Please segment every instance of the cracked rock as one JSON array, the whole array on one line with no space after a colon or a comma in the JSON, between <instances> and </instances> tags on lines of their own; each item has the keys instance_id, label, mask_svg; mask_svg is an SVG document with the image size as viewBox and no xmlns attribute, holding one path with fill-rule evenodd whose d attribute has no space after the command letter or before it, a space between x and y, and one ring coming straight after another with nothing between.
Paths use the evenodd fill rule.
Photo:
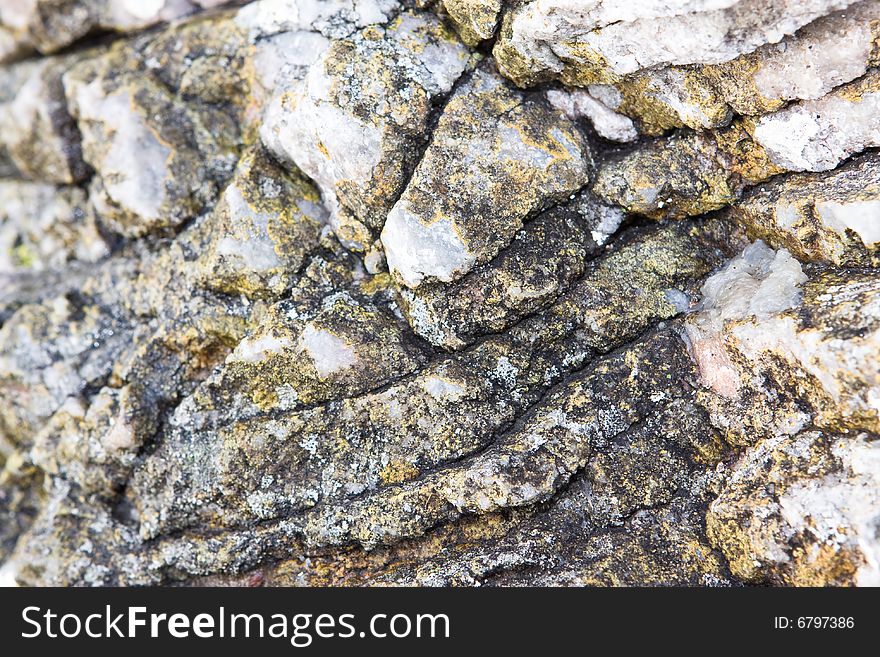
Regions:
<instances>
[{"instance_id":1,"label":"cracked rock","mask_svg":"<svg viewBox=\"0 0 880 657\"><path fill-rule=\"evenodd\" d=\"M593 163L589 145L575 124L549 108L542 99L511 89L490 66L482 66L450 97L424 155L402 195L390 211L381 237L391 273L405 286L416 289L425 279L450 282L497 255L509 242L528 217L577 191L588 182Z\"/></svg>"},{"instance_id":2,"label":"cracked rock","mask_svg":"<svg viewBox=\"0 0 880 657\"><path fill-rule=\"evenodd\" d=\"M755 116L778 110L789 101L818 99L842 84L859 78L878 63L878 37L880 10L875 1L857 3L807 24L778 42L771 42L728 61L712 64L661 66L582 85L587 88L579 93L588 95L602 105L592 113L612 111L633 119L642 133L655 136L675 127L688 127L699 130L724 126L736 115Z\"/></svg>"},{"instance_id":3,"label":"cracked rock","mask_svg":"<svg viewBox=\"0 0 880 657\"><path fill-rule=\"evenodd\" d=\"M213 205L220 187L227 181L238 155L243 131L240 103L247 92L243 69L245 56L242 32L228 19L209 19L132 43L119 42L105 55L83 61L65 74L63 80L71 112L81 130L83 156L98 174L92 181L91 197L109 227L122 235L136 237L148 232L176 227Z\"/></svg>"},{"instance_id":4,"label":"cracked rock","mask_svg":"<svg viewBox=\"0 0 880 657\"><path fill-rule=\"evenodd\" d=\"M796 435L775 437L748 451L736 465L728 483L710 507L707 519L708 534L731 558L731 569L738 576L750 581L809 586L850 585L876 586L878 579L878 546L875 529L877 505L878 443L866 434L843 435L813 431L807 431Z\"/></svg>"},{"instance_id":5,"label":"cracked rock","mask_svg":"<svg viewBox=\"0 0 880 657\"><path fill-rule=\"evenodd\" d=\"M331 224L343 244L365 252L381 230L388 212L405 186L421 150L430 116L468 65L470 54L435 18L404 14L384 28L369 27L347 39L336 41L310 69L300 87L275 98L260 132L264 142L278 157L297 166L318 183L331 211Z\"/></svg>"},{"instance_id":6,"label":"cracked rock","mask_svg":"<svg viewBox=\"0 0 880 657\"><path fill-rule=\"evenodd\" d=\"M136 31L163 22L171 21L203 10L231 4L232 0L72 0L60 8L54 0L15 0L0 8L0 30L6 34L4 46L0 53L0 61L6 56L13 56L32 49L44 54L55 52L80 40L95 32L108 31L123 33Z\"/></svg>"},{"instance_id":7,"label":"cracked rock","mask_svg":"<svg viewBox=\"0 0 880 657\"><path fill-rule=\"evenodd\" d=\"M803 261L829 262L838 265L877 265L877 249L880 244L880 177L880 160L874 152L844 164L829 174L801 174L781 177L750 190L730 210L732 216L752 234L777 247L784 247Z\"/></svg>"},{"instance_id":8,"label":"cracked rock","mask_svg":"<svg viewBox=\"0 0 880 657\"><path fill-rule=\"evenodd\" d=\"M495 51L501 69L520 85L528 85L555 76L570 84L606 83L637 71L665 65L714 64L725 62L767 43L775 43L805 25L831 11L842 9L853 3L847 0L784 0L768 3L761 0L729 1L703 0L636 3L608 3L597 0L526 0L508 10Z\"/></svg>"},{"instance_id":9,"label":"cracked rock","mask_svg":"<svg viewBox=\"0 0 880 657\"><path fill-rule=\"evenodd\" d=\"M41 61L29 61L14 65L0 72L0 152L0 161L7 159L10 169L8 175L56 183L78 183L87 179L89 171L82 157L79 129L69 113L61 77L82 58L82 54L70 56L47 58Z\"/></svg>"},{"instance_id":10,"label":"cracked rock","mask_svg":"<svg viewBox=\"0 0 880 657\"><path fill-rule=\"evenodd\" d=\"M878 77L880 14L876 0L657 0L634 2L555 0L144 0L133 2L27 0L0 7L0 580L32 585L845 586L880 584L880 270L880 138Z\"/></svg>"},{"instance_id":11,"label":"cracked rock","mask_svg":"<svg viewBox=\"0 0 880 657\"><path fill-rule=\"evenodd\" d=\"M490 39L495 35L502 9L503 0L442 0L438 4L451 19L464 42L470 45L476 45L483 41Z\"/></svg>"}]
</instances>

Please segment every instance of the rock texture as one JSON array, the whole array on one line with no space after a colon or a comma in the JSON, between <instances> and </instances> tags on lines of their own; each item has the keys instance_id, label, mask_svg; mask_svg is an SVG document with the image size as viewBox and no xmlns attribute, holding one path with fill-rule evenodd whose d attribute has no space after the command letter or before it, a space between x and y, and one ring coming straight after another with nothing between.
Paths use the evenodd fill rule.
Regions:
<instances>
[{"instance_id":1,"label":"rock texture","mask_svg":"<svg viewBox=\"0 0 880 657\"><path fill-rule=\"evenodd\" d=\"M0 579L27 585L876 585L880 583L880 5L876 0L297 0L133 2L27 0L0 6Z\"/></svg>"}]
</instances>

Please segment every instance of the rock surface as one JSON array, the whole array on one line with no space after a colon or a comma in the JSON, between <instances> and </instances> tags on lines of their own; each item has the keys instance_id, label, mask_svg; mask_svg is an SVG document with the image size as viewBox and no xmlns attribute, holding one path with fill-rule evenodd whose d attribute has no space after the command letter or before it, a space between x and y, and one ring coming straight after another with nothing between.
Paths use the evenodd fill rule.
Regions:
<instances>
[{"instance_id":1,"label":"rock surface","mask_svg":"<svg viewBox=\"0 0 880 657\"><path fill-rule=\"evenodd\" d=\"M880 581L880 76L880 2L833 0L300 0L125 2L72 0L64 13L45 0L0 6L0 568L25 585L265 584L270 585L877 585Z\"/></svg>"}]
</instances>

